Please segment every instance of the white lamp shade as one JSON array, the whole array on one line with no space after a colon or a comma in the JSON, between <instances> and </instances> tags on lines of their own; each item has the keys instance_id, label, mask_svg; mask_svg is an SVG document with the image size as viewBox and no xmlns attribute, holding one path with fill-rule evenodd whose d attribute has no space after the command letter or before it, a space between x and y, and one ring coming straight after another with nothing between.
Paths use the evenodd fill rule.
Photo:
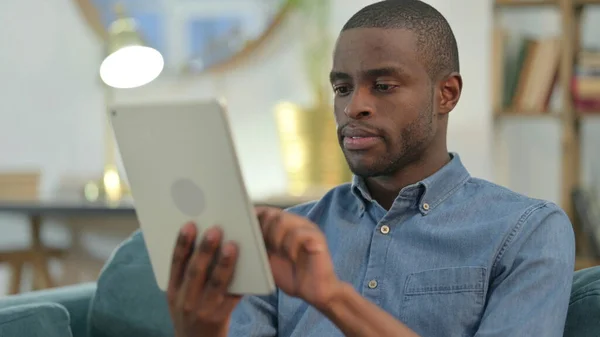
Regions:
<instances>
[{"instance_id":1,"label":"white lamp shade","mask_svg":"<svg viewBox=\"0 0 600 337\"><path fill-rule=\"evenodd\" d=\"M117 50L105 58L100 67L100 76L104 83L114 88L122 89L139 87L149 83L158 77L164 68L164 61L160 52L155 49L149 47L137 45L130 45Z\"/></svg>"}]
</instances>

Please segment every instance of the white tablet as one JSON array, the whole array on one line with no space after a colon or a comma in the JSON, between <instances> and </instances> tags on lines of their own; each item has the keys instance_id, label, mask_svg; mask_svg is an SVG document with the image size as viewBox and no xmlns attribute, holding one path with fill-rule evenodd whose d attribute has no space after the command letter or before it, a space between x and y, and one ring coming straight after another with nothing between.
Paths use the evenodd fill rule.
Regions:
<instances>
[{"instance_id":1,"label":"white tablet","mask_svg":"<svg viewBox=\"0 0 600 337\"><path fill-rule=\"evenodd\" d=\"M110 119L134 201L134 205L158 286L163 290L167 289L173 251L180 228L188 221L194 221L199 228L199 241L204 230L217 224L224 230L224 240L234 240L239 246L239 256L233 281L229 289L230 293L263 295L273 293L275 287L263 239L253 205L247 194L231 135L225 108L218 100L203 102L156 104L142 106L118 106L111 110Z\"/></svg>"}]
</instances>

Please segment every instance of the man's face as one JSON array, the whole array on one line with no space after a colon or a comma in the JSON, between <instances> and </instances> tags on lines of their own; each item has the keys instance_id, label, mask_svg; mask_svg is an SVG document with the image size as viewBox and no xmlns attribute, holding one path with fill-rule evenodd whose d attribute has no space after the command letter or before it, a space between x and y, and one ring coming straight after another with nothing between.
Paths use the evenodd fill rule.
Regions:
<instances>
[{"instance_id":1,"label":"man's face","mask_svg":"<svg viewBox=\"0 0 600 337\"><path fill-rule=\"evenodd\" d=\"M350 168L356 175L367 177L390 175L421 156L427 149L436 133L438 122L435 116L434 88L423 62L419 58L415 35L407 30L395 29L357 28L342 32L335 48L331 78L331 82L335 95L335 117L338 128L338 139Z\"/></svg>"}]
</instances>

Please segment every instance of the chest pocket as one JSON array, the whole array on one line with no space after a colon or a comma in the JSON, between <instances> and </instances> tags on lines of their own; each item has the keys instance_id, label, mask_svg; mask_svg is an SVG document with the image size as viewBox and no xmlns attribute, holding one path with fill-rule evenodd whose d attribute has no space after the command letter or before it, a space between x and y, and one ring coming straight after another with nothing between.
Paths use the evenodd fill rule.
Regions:
<instances>
[{"instance_id":1,"label":"chest pocket","mask_svg":"<svg viewBox=\"0 0 600 337\"><path fill-rule=\"evenodd\" d=\"M483 312L487 286L486 277L486 268L480 267L454 267L450 268L434 269L413 273L408 276L406 281L400 314L404 323L422 336L465 336L474 335Z\"/></svg>"}]
</instances>

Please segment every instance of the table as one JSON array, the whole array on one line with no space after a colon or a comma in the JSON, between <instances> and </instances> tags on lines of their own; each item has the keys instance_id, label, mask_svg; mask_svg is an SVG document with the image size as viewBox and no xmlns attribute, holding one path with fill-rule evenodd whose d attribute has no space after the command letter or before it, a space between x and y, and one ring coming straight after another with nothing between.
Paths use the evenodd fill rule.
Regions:
<instances>
[{"instance_id":1,"label":"table","mask_svg":"<svg viewBox=\"0 0 600 337\"><path fill-rule=\"evenodd\" d=\"M54 286L48 267L48 260L52 258L61 258L66 254L66 250L49 248L44 245L41 239L41 227L44 217L51 216L68 217L95 216L135 216L135 209L131 203L124 203L112 206L105 203L95 202L95 203L74 199L67 200L54 199L52 200L26 201L0 201L0 213L9 213L27 216L29 221L31 245L27 248L19 250L0 251L0 262L9 264L12 272L9 289L9 294L15 294L19 292L22 279L22 272L25 264L31 264L33 271L33 283L34 289L46 289Z\"/></svg>"},{"instance_id":2,"label":"table","mask_svg":"<svg viewBox=\"0 0 600 337\"><path fill-rule=\"evenodd\" d=\"M31 245L25 249L8 251L0 251L0 263L6 263L10 265L12 273L9 290L10 295L19 293L22 280L22 271L25 264L31 264L33 271L33 281L34 289L44 289L53 287L54 283L49 272L48 260L54 258L63 258L67 253L65 249L55 249L46 247L41 240L41 227L44 217L52 216L65 218L86 217L136 216L135 208L132 202L126 201L116 204L110 204L103 202L89 202L82 199L52 199L48 200L26 201L0 201L0 213L11 213L25 216L29 219ZM287 197L278 197L254 202L255 205L269 206L285 208L307 201L307 198Z\"/></svg>"}]
</instances>

